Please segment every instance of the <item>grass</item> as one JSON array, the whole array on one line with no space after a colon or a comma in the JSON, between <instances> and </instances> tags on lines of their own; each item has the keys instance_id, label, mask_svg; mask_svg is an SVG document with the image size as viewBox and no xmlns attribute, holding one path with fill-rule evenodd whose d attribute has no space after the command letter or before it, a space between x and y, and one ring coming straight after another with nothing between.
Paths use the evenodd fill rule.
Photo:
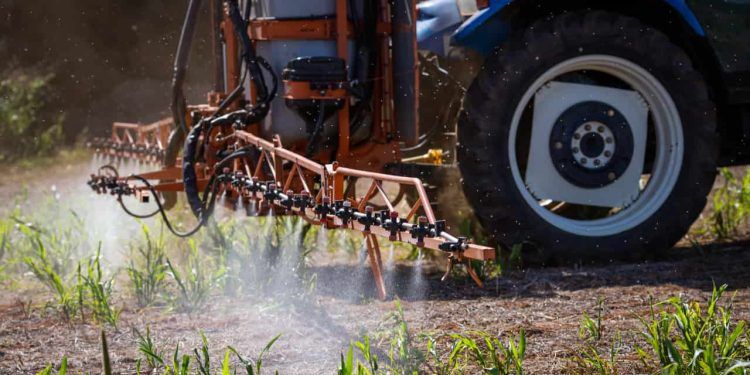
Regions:
<instances>
[{"instance_id":1,"label":"grass","mask_svg":"<svg viewBox=\"0 0 750 375\"><path fill-rule=\"evenodd\" d=\"M727 285L714 286L711 296L705 305L692 301L686 301L679 297L672 297L659 304L651 303L651 316L642 320L643 330L642 334L647 346L637 350L645 366L658 369L662 374L746 374L750 368L750 335L745 321L734 322L732 318L733 306L731 301L722 304L722 297L726 291Z\"/></svg>"}]
</instances>

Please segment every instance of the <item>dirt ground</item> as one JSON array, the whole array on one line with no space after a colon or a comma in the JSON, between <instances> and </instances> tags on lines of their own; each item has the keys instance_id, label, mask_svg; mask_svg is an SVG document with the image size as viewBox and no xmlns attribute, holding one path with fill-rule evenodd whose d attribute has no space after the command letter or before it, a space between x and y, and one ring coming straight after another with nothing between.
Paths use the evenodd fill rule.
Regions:
<instances>
[{"instance_id":1,"label":"dirt ground","mask_svg":"<svg viewBox=\"0 0 750 375\"><path fill-rule=\"evenodd\" d=\"M639 317L648 315L650 296L657 300L677 295L705 302L713 284L728 284L734 294L734 306L737 319L750 320L750 254L748 241L706 246L701 251L688 247L674 248L664 259L640 264L614 264L580 267L538 268L515 272L507 277L489 280L483 290L464 279L440 282L440 264L416 268L414 262L394 262L386 275L391 300L376 301L367 266L354 261L328 263L317 258L312 267L318 278L316 291L311 297L292 301L270 301L251 295L232 299L214 298L205 310L191 315L174 313L162 308L139 310L125 304L117 330L108 327L107 332L115 373L135 373L135 361L139 356L132 330L150 328L158 347L170 354L176 344L187 354L200 345L200 332L204 331L211 345L213 358L220 358L226 345L230 345L253 357L274 335L283 334L264 360L264 367L285 374L334 374L342 351L364 331L376 330L384 315L394 310L394 298L401 298L411 333L447 333L480 330L495 334L525 329L528 336L526 371L531 374L558 374L564 371L569 358L579 347L578 329L583 311L594 312L599 298L604 300L604 333L607 341L621 330L626 346L621 355L622 373L638 373L638 360L632 345L641 342L636 332L640 331ZM90 324L66 323L43 307L48 295L36 290L0 288L0 374L30 374L67 354L71 369L96 373L100 371L100 327ZM31 183L46 186L52 183L48 174ZM6 185L0 187L0 197L13 194Z\"/></svg>"}]
</instances>

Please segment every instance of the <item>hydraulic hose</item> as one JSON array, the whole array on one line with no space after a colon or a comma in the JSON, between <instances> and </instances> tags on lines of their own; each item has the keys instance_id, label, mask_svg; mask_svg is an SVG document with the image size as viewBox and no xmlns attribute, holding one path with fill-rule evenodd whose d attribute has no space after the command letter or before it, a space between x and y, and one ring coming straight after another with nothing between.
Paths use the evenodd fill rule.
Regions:
<instances>
[{"instance_id":1,"label":"hydraulic hose","mask_svg":"<svg viewBox=\"0 0 750 375\"><path fill-rule=\"evenodd\" d=\"M200 137L205 123L205 121L201 121L191 129L186 138L183 150L183 162L182 171L184 188L187 198L188 203L194 215L200 218L203 213L203 203L199 195L197 181L197 176L195 168L195 164Z\"/></svg>"},{"instance_id":2,"label":"hydraulic hose","mask_svg":"<svg viewBox=\"0 0 750 375\"><path fill-rule=\"evenodd\" d=\"M177 51L175 57L172 84L172 95L171 110L174 124L177 128L182 130L187 134L187 125L185 119L186 107L187 107L183 89L188 65L188 61L192 44L194 38L197 20L202 0L190 0L181 33Z\"/></svg>"}]
</instances>

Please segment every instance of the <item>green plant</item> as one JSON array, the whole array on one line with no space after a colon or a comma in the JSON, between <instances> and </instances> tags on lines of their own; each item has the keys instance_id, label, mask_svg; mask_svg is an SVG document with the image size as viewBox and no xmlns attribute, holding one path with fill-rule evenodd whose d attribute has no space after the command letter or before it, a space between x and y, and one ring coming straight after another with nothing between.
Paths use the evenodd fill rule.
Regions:
<instances>
[{"instance_id":1,"label":"green plant","mask_svg":"<svg viewBox=\"0 0 750 375\"><path fill-rule=\"evenodd\" d=\"M132 329L138 345L138 350L145 357L147 365L152 369L156 369L158 366L162 366L165 364L162 356L157 349L151 337L150 327L146 326L146 330L145 335L143 334L135 328Z\"/></svg>"},{"instance_id":2,"label":"green plant","mask_svg":"<svg viewBox=\"0 0 750 375\"><path fill-rule=\"evenodd\" d=\"M137 261L131 260L126 270L129 277L131 289L136 298L137 304L141 307L151 306L163 289L165 279L169 268L166 264L165 244L162 230L156 239L151 236L150 231L146 225L142 225L142 230L145 240L145 242L137 246L135 251L131 249L131 253L134 253L141 258Z\"/></svg>"},{"instance_id":3,"label":"green plant","mask_svg":"<svg viewBox=\"0 0 750 375\"><path fill-rule=\"evenodd\" d=\"M591 318L585 310L580 323L579 332L579 337L583 340L583 344L575 349L575 354L570 358L569 368L570 372L576 374L586 374L615 375L619 374L619 370L617 366L618 358L620 352L623 346L622 340L622 336L619 331L614 336L605 354L603 354L600 348L604 330L603 323L604 300L598 297L595 318Z\"/></svg>"},{"instance_id":4,"label":"green plant","mask_svg":"<svg viewBox=\"0 0 750 375\"><path fill-rule=\"evenodd\" d=\"M100 336L101 337L102 353L102 367L104 375L112 375L112 371L111 360L108 347L108 344L105 331L102 328Z\"/></svg>"},{"instance_id":5,"label":"green plant","mask_svg":"<svg viewBox=\"0 0 750 375\"><path fill-rule=\"evenodd\" d=\"M707 304L703 307L697 302L684 300L678 297L673 297L659 304L651 303L651 316L647 319L641 319L644 329L642 334L651 351L637 347L637 351L644 364L649 367L658 367L663 374L746 374L750 366L750 348L747 325L744 321L732 322L732 302L720 306L719 303L728 286L714 287Z\"/></svg>"},{"instance_id":6,"label":"green plant","mask_svg":"<svg viewBox=\"0 0 750 375\"><path fill-rule=\"evenodd\" d=\"M604 300L601 298L597 298L596 319L591 318L585 310L583 313L583 317L580 324L579 333L579 337L587 341L599 341L602 336L602 318L604 307Z\"/></svg>"},{"instance_id":7,"label":"green plant","mask_svg":"<svg viewBox=\"0 0 750 375\"><path fill-rule=\"evenodd\" d=\"M524 330L522 329L516 338L510 338L507 343L501 342L500 338L492 336L484 332L471 332L467 334L455 334L451 336L455 339L458 347L454 350L458 352L466 351L474 360L479 367L487 374L514 374L519 375L523 374L523 363L525 358L526 346L526 335Z\"/></svg>"},{"instance_id":8,"label":"green plant","mask_svg":"<svg viewBox=\"0 0 750 375\"><path fill-rule=\"evenodd\" d=\"M739 226L746 221L750 211L750 174L745 174L742 178L738 179L728 168L722 168L719 173L725 182L715 191L712 199L713 207L713 211L709 219L709 228L713 235L719 239L725 239L735 235Z\"/></svg>"},{"instance_id":9,"label":"green plant","mask_svg":"<svg viewBox=\"0 0 750 375\"><path fill-rule=\"evenodd\" d=\"M449 352L446 355L439 352L438 347L438 341L433 337L427 334L427 350L430 360L428 364L431 373L438 375L447 375L461 373L466 362L462 360L463 346L459 345L459 341L454 341Z\"/></svg>"},{"instance_id":10,"label":"green plant","mask_svg":"<svg viewBox=\"0 0 750 375\"><path fill-rule=\"evenodd\" d=\"M33 156L49 155L58 148L63 139L62 126L63 115L48 109L50 93L49 83L53 76L32 76L18 72L0 82L0 125L0 161L11 161Z\"/></svg>"},{"instance_id":11,"label":"green plant","mask_svg":"<svg viewBox=\"0 0 750 375\"><path fill-rule=\"evenodd\" d=\"M402 305L400 301L396 299L395 304L396 309L385 317L384 324L388 329L378 335L389 342L387 354L388 362L388 370L395 373L406 374L410 374L417 373L420 365L424 362L424 354L413 345L413 341L409 332Z\"/></svg>"},{"instance_id":12,"label":"green plant","mask_svg":"<svg viewBox=\"0 0 750 375\"><path fill-rule=\"evenodd\" d=\"M64 356L59 366L58 365L57 375L66 375L67 373L67 357ZM36 373L38 374L35 375L52 375L53 373L53 366L54 365L50 364L42 370Z\"/></svg>"},{"instance_id":13,"label":"green plant","mask_svg":"<svg viewBox=\"0 0 750 375\"><path fill-rule=\"evenodd\" d=\"M85 265L85 273L81 273L81 265L79 265L78 276L82 282L79 294L79 303L81 306L86 305L91 311L95 321L107 323L116 328L121 310L113 306L112 299L113 285L114 279L105 279L102 269L101 262L101 245L93 256Z\"/></svg>"},{"instance_id":14,"label":"green plant","mask_svg":"<svg viewBox=\"0 0 750 375\"><path fill-rule=\"evenodd\" d=\"M201 258L195 240L188 240L188 252L186 266L181 273L168 258L167 263L170 274L177 285L178 289L177 295L172 297L172 301L173 307L180 311L191 312L203 307L207 301L210 292L224 276L223 272L212 273L206 269L205 260Z\"/></svg>"},{"instance_id":15,"label":"green plant","mask_svg":"<svg viewBox=\"0 0 750 375\"><path fill-rule=\"evenodd\" d=\"M38 236L34 236L31 240L34 246L35 253L24 257L23 261L40 282L53 292L56 298L55 305L62 313L66 320L72 319L80 307L81 298L75 298L80 295L79 283L74 286L70 286L56 270L54 265L48 255L47 248Z\"/></svg>"},{"instance_id":16,"label":"green plant","mask_svg":"<svg viewBox=\"0 0 750 375\"><path fill-rule=\"evenodd\" d=\"M260 375L262 369L263 357L271 348L274 344L281 336L281 333L270 340L264 347L258 355L254 360L246 358L242 355L234 348L230 346L227 348L233 353L234 353L242 365L247 375ZM278 374L278 371L275 373Z\"/></svg>"}]
</instances>

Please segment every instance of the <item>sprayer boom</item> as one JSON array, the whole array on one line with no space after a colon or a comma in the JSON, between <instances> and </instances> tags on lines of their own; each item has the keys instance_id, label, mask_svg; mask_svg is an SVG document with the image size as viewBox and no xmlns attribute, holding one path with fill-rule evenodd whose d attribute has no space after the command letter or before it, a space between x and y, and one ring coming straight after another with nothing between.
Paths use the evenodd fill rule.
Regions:
<instances>
[{"instance_id":1,"label":"sprayer boom","mask_svg":"<svg viewBox=\"0 0 750 375\"><path fill-rule=\"evenodd\" d=\"M458 263L466 263L471 259L483 261L495 258L494 248L474 244L467 238L450 235L446 222L435 217L420 179L345 168L335 162L323 165L284 148L277 136L272 143L246 131L238 130L231 135L235 150L211 168L199 164L195 166L197 179L196 184L211 199L198 215L201 222L211 213L217 198L233 209L245 209L249 215L295 215L312 224L324 226L329 229L347 229L361 232L365 237L373 271L381 298L386 298L385 287L382 279L378 237L448 253L448 269ZM104 166L97 175L92 175L89 184L96 192L113 194L127 210L124 197L137 197L141 202L161 205L160 197L162 193L184 189L184 183L176 182L158 183L170 174L174 177L174 169L123 177L111 166ZM411 189L416 199L412 204L393 201L387 189ZM471 267L465 268L480 287L482 282ZM168 220L163 210L156 210L154 214L160 213ZM111 151L99 150L106 154Z\"/></svg>"}]
</instances>

